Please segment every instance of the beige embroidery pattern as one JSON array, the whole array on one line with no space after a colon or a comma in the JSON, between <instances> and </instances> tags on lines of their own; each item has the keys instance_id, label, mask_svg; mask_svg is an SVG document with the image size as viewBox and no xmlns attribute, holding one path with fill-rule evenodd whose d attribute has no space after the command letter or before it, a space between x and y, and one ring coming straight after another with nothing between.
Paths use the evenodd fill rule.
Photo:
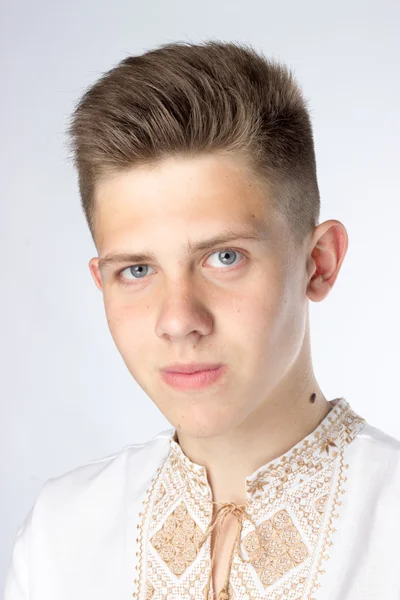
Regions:
<instances>
[{"instance_id":1,"label":"beige embroidery pattern","mask_svg":"<svg viewBox=\"0 0 400 600\"><path fill-rule=\"evenodd\" d=\"M197 556L203 533L188 512L185 504L182 501L177 508L170 514L160 530L155 533L151 540L152 544L173 574L177 576L183 575L187 568L193 563Z\"/></svg>"},{"instance_id":2,"label":"beige embroidery pattern","mask_svg":"<svg viewBox=\"0 0 400 600\"><path fill-rule=\"evenodd\" d=\"M259 547L258 536L253 532L249 533L244 539L244 547L248 553L251 559L251 564L256 571L262 584L266 587L272 585L279 578L287 572L303 562L309 555L308 548L301 540L301 534L294 524L287 511L284 509L279 511L270 519L263 521L259 526L260 536L263 542L261 555L258 553Z\"/></svg>"},{"instance_id":3,"label":"beige embroidery pattern","mask_svg":"<svg viewBox=\"0 0 400 600\"><path fill-rule=\"evenodd\" d=\"M262 552L258 553L258 539L253 524L248 521L243 524L241 546L249 561L244 563L236 553L232 563L229 591L232 598L279 600L314 600L332 543L346 478L344 455L346 448L365 424L365 420L353 411L344 398L339 398L318 428L288 452L258 470L246 480L248 495L247 510L256 524L262 540ZM208 600L213 597L212 584L208 597L205 589L210 567L210 539L200 548L200 541L212 519L212 496L205 469L189 460L175 441L171 438L171 449L163 464L158 470L146 495L138 526L138 560L133 598L137 600Z\"/></svg>"}]
</instances>

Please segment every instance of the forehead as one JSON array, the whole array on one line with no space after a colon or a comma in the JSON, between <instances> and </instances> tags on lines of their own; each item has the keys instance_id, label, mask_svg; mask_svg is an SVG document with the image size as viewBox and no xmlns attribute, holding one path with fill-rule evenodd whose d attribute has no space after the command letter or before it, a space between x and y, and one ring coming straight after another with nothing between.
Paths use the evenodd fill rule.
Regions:
<instances>
[{"instance_id":1,"label":"forehead","mask_svg":"<svg viewBox=\"0 0 400 600\"><path fill-rule=\"evenodd\" d=\"M257 230L267 227L273 216L271 203L266 187L262 186L251 170L240 159L223 156L206 155L194 157L169 158L151 166L135 167L108 177L97 185L95 196L95 219L96 237L103 242L109 242L117 237L135 234L156 235L168 228L171 234L184 230L191 236L199 228L208 228L208 233L218 233L218 227L231 227L239 225Z\"/></svg>"}]
</instances>

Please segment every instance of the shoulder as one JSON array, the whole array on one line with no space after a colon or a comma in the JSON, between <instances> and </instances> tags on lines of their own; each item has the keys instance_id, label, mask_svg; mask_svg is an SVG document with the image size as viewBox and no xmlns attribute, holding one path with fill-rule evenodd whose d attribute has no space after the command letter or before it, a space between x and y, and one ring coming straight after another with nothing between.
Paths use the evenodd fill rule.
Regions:
<instances>
[{"instance_id":1,"label":"shoulder","mask_svg":"<svg viewBox=\"0 0 400 600\"><path fill-rule=\"evenodd\" d=\"M83 512L90 511L93 506L103 506L105 510L110 510L113 505L118 506L123 497L126 501L133 501L144 492L169 452L169 440L172 430L168 429L159 433L153 438L143 443L129 445L117 453L89 462L61 475L47 480L40 491L34 507L36 515L61 513L65 516L69 513Z\"/></svg>"},{"instance_id":2,"label":"shoulder","mask_svg":"<svg viewBox=\"0 0 400 600\"><path fill-rule=\"evenodd\" d=\"M135 516L149 484L169 453L169 441L172 430L164 430L147 442L128 446L119 452L87 463L59 476L46 480L29 513L18 530L13 549L11 562L6 581L6 600L28 598L34 585L47 586L49 572L51 578L64 577L63 569L77 568L75 578L81 577L84 570L90 569L93 562L105 560L105 565L118 561L118 547L116 531L125 533L130 524L128 507ZM102 549L113 542L111 556L103 556ZM33 556L35 569L30 566Z\"/></svg>"},{"instance_id":3,"label":"shoulder","mask_svg":"<svg viewBox=\"0 0 400 600\"><path fill-rule=\"evenodd\" d=\"M368 422L367 421L358 433L356 437L357 445L365 452L376 455L385 456L394 460L400 460L400 440L392 436L381 429L372 425Z\"/></svg>"},{"instance_id":4,"label":"shoulder","mask_svg":"<svg viewBox=\"0 0 400 600\"><path fill-rule=\"evenodd\" d=\"M381 429L367 422L363 426L350 445L349 450L351 458L350 461L359 472L360 476L371 482L387 487L395 486L400 491L400 440L390 435Z\"/></svg>"}]
</instances>

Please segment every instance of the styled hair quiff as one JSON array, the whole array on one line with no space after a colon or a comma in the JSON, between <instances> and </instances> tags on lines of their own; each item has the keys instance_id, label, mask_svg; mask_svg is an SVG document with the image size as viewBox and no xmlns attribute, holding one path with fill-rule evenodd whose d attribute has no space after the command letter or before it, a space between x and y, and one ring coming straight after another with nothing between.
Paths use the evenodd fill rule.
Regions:
<instances>
[{"instance_id":1,"label":"styled hair quiff","mask_svg":"<svg viewBox=\"0 0 400 600\"><path fill-rule=\"evenodd\" d=\"M250 164L257 179L269 187L274 205L287 221L293 242L299 245L318 223L320 206L312 128L306 100L288 67L257 52L250 45L233 42L208 41L200 44L184 42L168 43L137 56L129 56L105 73L85 91L72 112L67 132L73 163L77 170L81 205L94 241L95 221L94 189L97 183L108 176L139 166L149 166L171 156L193 156L206 153L220 152L242 156Z\"/></svg>"}]
</instances>

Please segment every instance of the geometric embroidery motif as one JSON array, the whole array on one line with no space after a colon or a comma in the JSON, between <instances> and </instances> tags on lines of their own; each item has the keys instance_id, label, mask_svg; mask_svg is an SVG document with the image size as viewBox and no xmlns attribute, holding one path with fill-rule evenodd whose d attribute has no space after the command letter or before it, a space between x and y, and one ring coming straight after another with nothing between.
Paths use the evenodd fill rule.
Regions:
<instances>
[{"instance_id":1,"label":"geometric embroidery motif","mask_svg":"<svg viewBox=\"0 0 400 600\"><path fill-rule=\"evenodd\" d=\"M268 463L246 478L246 490L250 511L257 526L250 534L241 536L235 551L229 586L229 598L239 600L311 600L320 586L320 577L325 571L323 562L329 558L329 549L338 524L333 521L340 516L341 496L346 490L346 449L367 422L351 409L345 398L339 398L333 404L333 408L314 431L287 452ZM209 579L211 567L209 540L203 557L200 546L212 515L212 493L205 468L186 457L175 438L170 437L170 444L147 490L137 527L137 560L131 600L211 600L217 593Z\"/></svg>"},{"instance_id":2,"label":"geometric embroidery motif","mask_svg":"<svg viewBox=\"0 0 400 600\"><path fill-rule=\"evenodd\" d=\"M151 600L151 599L154 594L154 590L155 592L154 586L149 582L147 582L146 587L146 600Z\"/></svg>"},{"instance_id":3,"label":"geometric embroidery motif","mask_svg":"<svg viewBox=\"0 0 400 600\"><path fill-rule=\"evenodd\" d=\"M165 486L163 485L161 485L158 493L155 499L154 506L158 506L156 505L165 497L166 493Z\"/></svg>"},{"instance_id":4,"label":"geometric embroidery motif","mask_svg":"<svg viewBox=\"0 0 400 600\"><path fill-rule=\"evenodd\" d=\"M319 513L323 513L328 499L328 494L327 494L322 497L317 499L314 503L314 505L316 509Z\"/></svg>"},{"instance_id":5,"label":"geometric embroidery motif","mask_svg":"<svg viewBox=\"0 0 400 600\"><path fill-rule=\"evenodd\" d=\"M187 569L194 561L198 555L200 542L203 540L204 534L188 512L185 503L181 502L175 510L168 516L161 529L157 531L151 539L151 543L167 566L173 574L179 577L183 575Z\"/></svg>"},{"instance_id":6,"label":"geometric embroidery motif","mask_svg":"<svg viewBox=\"0 0 400 600\"><path fill-rule=\"evenodd\" d=\"M245 536L243 544L249 556L250 563L254 568L261 582L265 588L273 584L284 575L301 563L309 556L308 548L301 540L301 535L287 511L284 509L279 511L270 519L264 521L257 527L263 544L259 554L259 539L254 531Z\"/></svg>"}]
</instances>

